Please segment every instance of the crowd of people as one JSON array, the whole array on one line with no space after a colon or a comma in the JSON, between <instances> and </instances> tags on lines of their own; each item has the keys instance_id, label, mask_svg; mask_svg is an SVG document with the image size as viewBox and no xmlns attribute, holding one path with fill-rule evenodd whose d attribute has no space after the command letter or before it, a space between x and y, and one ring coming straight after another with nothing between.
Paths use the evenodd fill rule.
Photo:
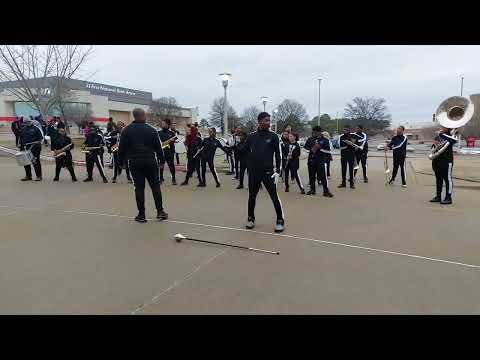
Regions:
<instances>
[{"instance_id":1,"label":"crowd of people","mask_svg":"<svg viewBox=\"0 0 480 360\"><path fill-rule=\"evenodd\" d=\"M223 151L229 164L229 172L238 182L237 189L244 188L245 173L248 172L248 187L249 191L247 228L253 229L255 220L254 210L257 195L263 184L271 199L277 215L275 231L282 232L284 227L283 209L277 193L277 182L282 178L285 192L290 192L290 181L296 183L301 194L315 195L317 184L323 187L323 196L332 198L329 182L331 178L332 144L329 134L317 126L313 127L311 136L307 139L303 147L308 153L307 161L309 188L307 193L299 173L302 148L299 143L299 135L286 126L280 137L270 130L270 115L264 112L258 115L258 130L248 135L240 126L234 129L226 142L217 138L216 128L209 128L207 137L202 138L197 124L187 125L185 141L187 163L185 179L180 185L186 187L196 171L199 187L207 187L206 174L207 164L217 188L221 185L215 166L215 155L218 148ZM159 219L165 219L169 216L163 210L160 184L164 182L164 163L168 166L171 176L172 185L176 185L175 159L179 165L178 153L175 149L175 143L179 141L179 132L168 118L163 121L159 131L146 123L146 113L140 109L135 109L133 122L127 126L121 121L115 122L110 117L105 135L92 120L86 124L83 131L84 139L82 150L85 155L87 177L84 182L92 182L95 165L104 183L108 183L104 167L104 147L110 153L113 172L113 184L124 169L129 183L134 183L137 205L139 213L135 220L145 222L144 188L146 180L152 189ZM58 181L61 169L66 167L73 181L77 181L73 164L72 150L74 145L70 137L66 134L64 122L59 118L54 118L42 130L42 122L33 118L15 120L12 126L18 148L24 151L30 151L33 156L32 164L38 181L42 181L42 170L40 161L41 145L47 137L56 162L54 181ZM347 124L338 140L340 150L341 182L337 188L347 188L347 169L349 188L355 189L357 171L362 165L363 181L367 183L368 138L361 124L352 129ZM393 151L394 167L390 183L394 182L398 170L401 170L402 186L406 187L405 163L407 139L403 133L404 129L401 125L387 147ZM438 159L434 166L437 177L437 196L431 201L438 202L442 187L442 181L447 183L447 200L451 202L451 165L446 166ZM32 180L31 165L26 165L24 181ZM439 135L451 142L455 140L446 133Z\"/></svg>"}]
</instances>

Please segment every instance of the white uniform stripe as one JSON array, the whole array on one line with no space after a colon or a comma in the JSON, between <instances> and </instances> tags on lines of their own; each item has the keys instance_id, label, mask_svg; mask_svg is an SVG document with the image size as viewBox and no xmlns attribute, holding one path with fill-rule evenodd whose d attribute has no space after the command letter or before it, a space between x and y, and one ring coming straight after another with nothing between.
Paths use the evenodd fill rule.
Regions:
<instances>
[{"instance_id":1,"label":"white uniform stripe","mask_svg":"<svg viewBox=\"0 0 480 360\"><path fill-rule=\"evenodd\" d=\"M449 193L447 194L451 195L453 191L453 186L452 173L453 163L449 163L448 166L448 173L449 189Z\"/></svg>"},{"instance_id":2,"label":"white uniform stripe","mask_svg":"<svg viewBox=\"0 0 480 360\"><path fill-rule=\"evenodd\" d=\"M103 168L103 164L99 155L97 155L98 162L100 166L99 165L99 170L100 172L102 177L105 177L104 169Z\"/></svg>"},{"instance_id":3,"label":"white uniform stripe","mask_svg":"<svg viewBox=\"0 0 480 360\"><path fill-rule=\"evenodd\" d=\"M327 187L328 189L329 187L329 183L327 173L327 165L325 162L324 166L325 168L325 176Z\"/></svg>"}]
</instances>

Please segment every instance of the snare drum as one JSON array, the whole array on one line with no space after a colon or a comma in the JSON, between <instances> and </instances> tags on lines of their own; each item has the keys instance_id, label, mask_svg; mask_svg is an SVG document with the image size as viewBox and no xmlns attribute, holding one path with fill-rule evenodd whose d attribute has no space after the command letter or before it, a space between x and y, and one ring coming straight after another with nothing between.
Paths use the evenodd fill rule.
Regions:
<instances>
[{"instance_id":1,"label":"snare drum","mask_svg":"<svg viewBox=\"0 0 480 360\"><path fill-rule=\"evenodd\" d=\"M177 135L177 141L175 141L175 153L179 154L183 154L186 153L186 148L184 144L185 140L185 136L181 135Z\"/></svg>"},{"instance_id":2,"label":"snare drum","mask_svg":"<svg viewBox=\"0 0 480 360\"><path fill-rule=\"evenodd\" d=\"M215 156L221 156L225 155L224 151L220 148L217 148L215 152ZM220 137L221 138L217 138L221 144L222 146L226 147L227 145L227 143L225 139Z\"/></svg>"},{"instance_id":3,"label":"snare drum","mask_svg":"<svg viewBox=\"0 0 480 360\"><path fill-rule=\"evenodd\" d=\"M16 152L15 157L19 166L27 166L32 164L32 160L35 158L30 150L27 150L25 151Z\"/></svg>"}]
</instances>

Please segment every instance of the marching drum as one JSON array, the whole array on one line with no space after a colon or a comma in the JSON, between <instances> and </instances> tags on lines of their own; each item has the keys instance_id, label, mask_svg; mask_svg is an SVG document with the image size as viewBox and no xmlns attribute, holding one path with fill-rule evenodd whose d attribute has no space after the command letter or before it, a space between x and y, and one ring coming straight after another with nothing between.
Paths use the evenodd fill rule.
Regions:
<instances>
[{"instance_id":1,"label":"marching drum","mask_svg":"<svg viewBox=\"0 0 480 360\"><path fill-rule=\"evenodd\" d=\"M32 164L32 160L35 158L30 150L27 150L25 151L16 152L15 157L19 166L27 166Z\"/></svg>"},{"instance_id":2,"label":"marching drum","mask_svg":"<svg viewBox=\"0 0 480 360\"><path fill-rule=\"evenodd\" d=\"M225 155L224 151L220 148L217 148L215 154L215 156L221 156ZM222 146L226 147L227 145L227 143L225 139L220 137L218 138L217 138L222 145Z\"/></svg>"},{"instance_id":3,"label":"marching drum","mask_svg":"<svg viewBox=\"0 0 480 360\"><path fill-rule=\"evenodd\" d=\"M184 143L185 141L185 136L181 135L177 135L177 141L175 141L175 152L178 154L182 154L186 153L186 148Z\"/></svg>"}]
</instances>

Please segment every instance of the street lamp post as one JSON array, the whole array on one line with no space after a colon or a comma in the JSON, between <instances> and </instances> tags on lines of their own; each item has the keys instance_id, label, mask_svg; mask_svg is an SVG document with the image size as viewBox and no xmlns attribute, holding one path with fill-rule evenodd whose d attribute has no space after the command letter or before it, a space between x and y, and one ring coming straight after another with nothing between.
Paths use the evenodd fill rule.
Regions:
<instances>
[{"instance_id":1,"label":"street lamp post","mask_svg":"<svg viewBox=\"0 0 480 360\"><path fill-rule=\"evenodd\" d=\"M226 136L228 133L228 122L227 109L228 111L227 102L227 92L228 82L232 75L228 73L223 73L219 75L222 81L222 84L224 88L224 94L223 115L223 136Z\"/></svg>"},{"instance_id":2,"label":"street lamp post","mask_svg":"<svg viewBox=\"0 0 480 360\"><path fill-rule=\"evenodd\" d=\"M320 126L321 107L321 94L320 90L322 78L319 78L319 91L318 108L318 118L317 125Z\"/></svg>"},{"instance_id":3,"label":"street lamp post","mask_svg":"<svg viewBox=\"0 0 480 360\"><path fill-rule=\"evenodd\" d=\"M339 134L339 114L337 111L336 117L336 121L337 135Z\"/></svg>"},{"instance_id":4,"label":"street lamp post","mask_svg":"<svg viewBox=\"0 0 480 360\"><path fill-rule=\"evenodd\" d=\"M268 101L268 97L264 96L260 98L262 99L261 100L263 104L264 109L264 113L266 110L266 105Z\"/></svg>"},{"instance_id":5,"label":"street lamp post","mask_svg":"<svg viewBox=\"0 0 480 360\"><path fill-rule=\"evenodd\" d=\"M277 133L277 121L276 114L278 113L278 109L273 109L273 113L274 127L274 132Z\"/></svg>"},{"instance_id":6,"label":"street lamp post","mask_svg":"<svg viewBox=\"0 0 480 360\"><path fill-rule=\"evenodd\" d=\"M461 96L463 96L463 88L464 78L465 77L461 76Z\"/></svg>"}]
</instances>

